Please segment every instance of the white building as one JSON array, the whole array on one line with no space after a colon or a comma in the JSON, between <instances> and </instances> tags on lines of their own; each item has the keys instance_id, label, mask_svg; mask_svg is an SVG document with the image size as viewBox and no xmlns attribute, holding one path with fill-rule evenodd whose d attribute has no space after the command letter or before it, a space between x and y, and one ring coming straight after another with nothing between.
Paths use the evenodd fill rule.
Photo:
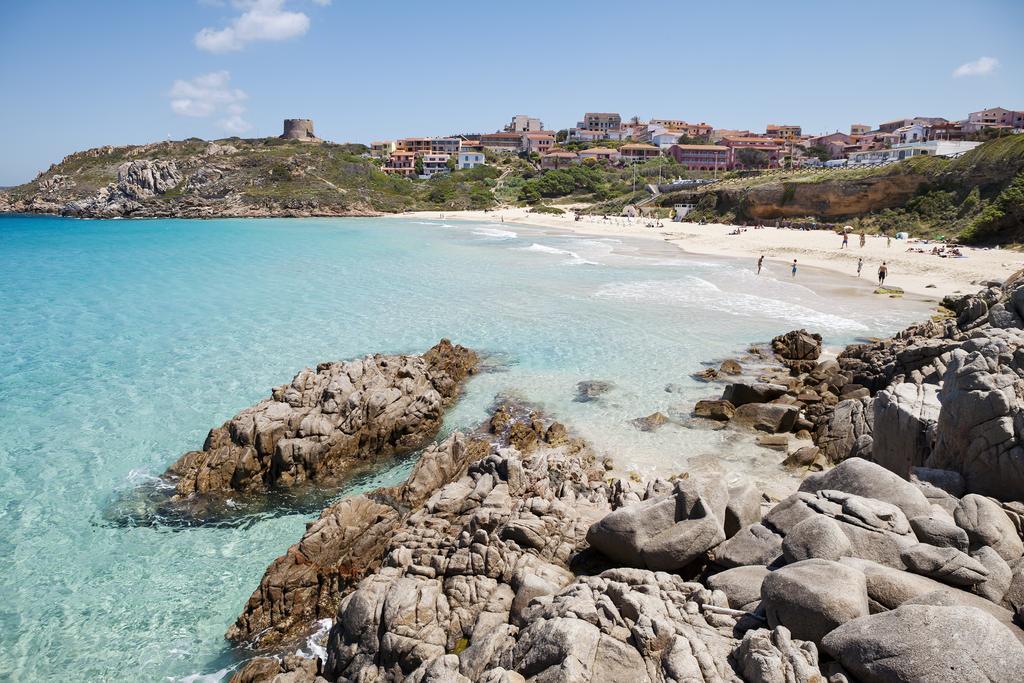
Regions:
<instances>
[{"instance_id":1,"label":"white building","mask_svg":"<svg viewBox=\"0 0 1024 683\"><path fill-rule=\"evenodd\" d=\"M485 164L485 158L483 152L469 151L460 151L458 155L457 164L457 169L470 169Z\"/></svg>"},{"instance_id":2,"label":"white building","mask_svg":"<svg viewBox=\"0 0 1024 683\"><path fill-rule=\"evenodd\" d=\"M429 178L438 173L447 173L449 170L447 166L449 155L441 153L439 154L423 154L421 158L422 159L423 171L421 178L425 179Z\"/></svg>"},{"instance_id":3,"label":"white building","mask_svg":"<svg viewBox=\"0 0 1024 683\"><path fill-rule=\"evenodd\" d=\"M543 131L543 123L539 118L531 117L527 115L520 114L513 116L510 124L504 129L508 132L518 132L525 133Z\"/></svg>"},{"instance_id":4,"label":"white building","mask_svg":"<svg viewBox=\"0 0 1024 683\"><path fill-rule=\"evenodd\" d=\"M857 165L883 163L898 161L915 156L952 156L957 155L979 146L981 142L940 140L930 140L930 141L901 144L894 145L889 149L858 151L851 151L848 155L850 166Z\"/></svg>"}]
</instances>

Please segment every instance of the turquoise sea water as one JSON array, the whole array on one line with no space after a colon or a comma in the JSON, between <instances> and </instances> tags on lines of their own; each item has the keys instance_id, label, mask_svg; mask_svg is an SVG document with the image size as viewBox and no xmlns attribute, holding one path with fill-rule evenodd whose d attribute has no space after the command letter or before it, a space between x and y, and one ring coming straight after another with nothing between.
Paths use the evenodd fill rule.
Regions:
<instances>
[{"instance_id":1,"label":"turquoise sea water","mask_svg":"<svg viewBox=\"0 0 1024 683\"><path fill-rule=\"evenodd\" d=\"M769 477L777 461L732 431L708 432L671 425L651 434L637 431L628 420L657 410L678 412L715 390L688 378L705 361L725 357L796 326L820 331L829 344L844 344L860 336L890 333L921 316L921 306L817 293L776 266L758 278L747 263L689 257L663 244L549 234L519 225L381 219L76 221L68 219L0 216L0 679L18 680L215 680L238 661L221 638L271 561L299 538L313 511L277 511L223 527L128 526L111 520L111 507L120 496L162 472L180 453L200 446L208 429L261 398L304 366L374 352L421 352L443 336L492 354L503 370L477 376L448 418L448 428L476 425L497 393L510 393L534 401L613 456L622 468L653 472L702 466ZM611 381L615 388L598 402L574 403L576 382L588 379ZM369 486L401 477L407 462L357 485Z\"/></svg>"}]
</instances>

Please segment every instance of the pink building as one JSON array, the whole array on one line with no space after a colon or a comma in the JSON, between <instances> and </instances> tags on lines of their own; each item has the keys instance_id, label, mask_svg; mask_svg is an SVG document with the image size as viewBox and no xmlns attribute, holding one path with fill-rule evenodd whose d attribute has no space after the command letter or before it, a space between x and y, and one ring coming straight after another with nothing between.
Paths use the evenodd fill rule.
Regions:
<instances>
[{"instance_id":1,"label":"pink building","mask_svg":"<svg viewBox=\"0 0 1024 683\"><path fill-rule=\"evenodd\" d=\"M666 154L671 157L679 164L692 171L702 171L725 170L729 168L730 162L730 148L718 145L687 145L675 144L668 148Z\"/></svg>"}]
</instances>

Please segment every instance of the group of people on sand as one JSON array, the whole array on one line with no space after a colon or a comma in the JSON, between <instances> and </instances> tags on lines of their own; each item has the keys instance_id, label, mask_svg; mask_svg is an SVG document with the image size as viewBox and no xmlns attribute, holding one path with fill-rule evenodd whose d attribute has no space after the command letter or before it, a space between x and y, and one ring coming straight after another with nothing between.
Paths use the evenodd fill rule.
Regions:
<instances>
[{"instance_id":1,"label":"group of people on sand","mask_svg":"<svg viewBox=\"0 0 1024 683\"><path fill-rule=\"evenodd\" d=\"M883 261L878 270L878 287L883 286L888 273L887 263ZM793 259L791 266L791 276L795 278L798 270L798 259ZM761 273L765 256L762 253L757 260L757 274ZM863 258L858 258L857 271L858 279L861 275L863 264Z\"/></svg>"},{"instance_id":2,"label":"group of people on sand","mask_svg":"<svg viewBox=\"0 0 1024 683\"><path fill-rule=\"evenodd\" d=\"M845 249L849 248L849 232L843 231L841 249ZM859 246L863 249L866 245L866 233L862 231L859 235ZM892 239L891 235L886 235L886 247L891 247Z\"/></svg>"}]
</instances>

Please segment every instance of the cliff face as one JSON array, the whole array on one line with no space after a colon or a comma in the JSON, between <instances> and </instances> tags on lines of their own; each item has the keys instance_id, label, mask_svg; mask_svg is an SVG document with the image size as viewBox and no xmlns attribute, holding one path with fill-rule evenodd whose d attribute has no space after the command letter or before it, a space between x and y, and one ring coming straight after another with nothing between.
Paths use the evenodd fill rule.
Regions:
<instances>
[{"instance_id":1,"label":"cliff face","mask_svg":"<svg viewBox=\"0 0 1024 683\"><path fill-rule=\"evenodd\" d=\"M808 216L835 218L864 214L876 210L899 207L906 203L929 178L917 173L847 180L843 179L813 183L776 182L737 191L725 190L719 197L726 205L742 207L744 215L754 219L794 218Z\"/></svg>"}]
</instances>

